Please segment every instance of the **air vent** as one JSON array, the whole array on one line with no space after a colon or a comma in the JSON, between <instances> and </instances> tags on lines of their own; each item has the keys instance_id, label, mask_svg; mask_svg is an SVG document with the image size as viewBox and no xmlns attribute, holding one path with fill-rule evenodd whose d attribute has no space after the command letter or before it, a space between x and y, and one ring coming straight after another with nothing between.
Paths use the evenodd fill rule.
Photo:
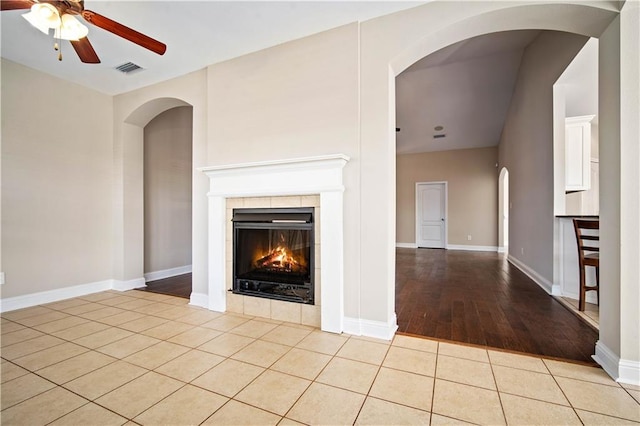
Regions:
<instances>
[{"instance_id":1,"label":"air vent","mask_svg":"<svg viewBox=\"0 0 640 426\"><path fill-rule=\"evenodd\" d=\"M444 134L437 134L433 135L434 140L435 139L444 138L447 136Z\"/></svg>"},{"instance_id":2,"label":"air vent","mask_svg":"<svg viewBox=\"0 0 640 426\"><path fill-rule=\"evenodd\" d=\"M143 70L143 68L136 64L131 62L128 62L115 67L115 69L123 73L127 74L141 70Z\"/></svg>"}]
</instances>

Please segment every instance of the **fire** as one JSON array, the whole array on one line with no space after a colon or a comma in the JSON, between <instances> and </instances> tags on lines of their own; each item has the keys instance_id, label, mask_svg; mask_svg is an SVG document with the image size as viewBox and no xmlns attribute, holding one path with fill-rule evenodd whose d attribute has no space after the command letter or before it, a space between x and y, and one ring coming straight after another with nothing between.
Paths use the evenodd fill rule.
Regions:
<instances>
[{"instance_id":1,"label":"fire","mask_svg":"<svg viewBox=\"0 0 640 426\"><path fill-rule=\"evenodd\" d=\"M276 272L296 272L298 273L306 271L306 266L302 264L296 259L288 248L282 246L278 246L266 255L257 260L255 263L256 268Z\"/></svg>"}]
</instances>

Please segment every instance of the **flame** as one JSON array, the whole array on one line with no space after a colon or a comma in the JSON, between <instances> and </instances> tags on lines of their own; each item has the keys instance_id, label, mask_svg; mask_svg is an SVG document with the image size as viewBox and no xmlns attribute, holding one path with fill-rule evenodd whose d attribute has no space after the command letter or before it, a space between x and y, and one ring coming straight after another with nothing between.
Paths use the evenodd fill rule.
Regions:
<instances>
[{"instance_id":1,"label":"flame","mask_svg":"<svg viewBox=\"0 0 640 426\"><path fill-rule=\"evenodd\" d=\"M260 269L266 269L271 271L290 272L300 272L306 270L306 265L301 264L293 255L287 247L283 246L279 246L260 258L255 262L255 266Z\"/></svg>"}]
</instances>

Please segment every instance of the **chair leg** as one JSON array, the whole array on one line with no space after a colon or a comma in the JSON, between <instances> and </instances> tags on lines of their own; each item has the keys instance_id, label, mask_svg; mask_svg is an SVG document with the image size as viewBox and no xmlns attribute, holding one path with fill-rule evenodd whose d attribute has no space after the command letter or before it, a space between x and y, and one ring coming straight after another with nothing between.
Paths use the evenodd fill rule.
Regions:
<instances>
[{"instance_id":1,"label":"chair leg","mask_svg":"<svg viewBox=\"0 0 640 426\"><path fill-rule=\"evenodd\" d=\"M585 287L585 268L581 266L580 271L580 279L579 300L579 308L578 306L579 311L584 311L585 309L586 288Z\"/></svg>"}]
</instances>

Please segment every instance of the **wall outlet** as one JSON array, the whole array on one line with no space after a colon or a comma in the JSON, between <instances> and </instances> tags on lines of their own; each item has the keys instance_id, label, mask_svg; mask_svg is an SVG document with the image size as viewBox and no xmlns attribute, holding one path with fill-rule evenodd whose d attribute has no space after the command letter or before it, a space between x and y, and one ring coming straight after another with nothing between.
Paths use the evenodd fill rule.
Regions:
<instances>
[{"instance_id":1,"label":"wall outlet","mask_svg":"<svg viewBox=\"0 0 640 426\"><path fill-rule=\"evenodd\" d=\"M6 284L5 283L5 274L4 272L0 272L0 285Z\"/></svg>"},{"instance_id":2,"label":"wall outlet","mask_svg":"<svg viewBox=\"0 0 640 426\"><path fill-rule=\"evenodd\" d=\"M467 240L470 241L472 240L472 235L467 235Z\"/></svg>"}]
</instances>

